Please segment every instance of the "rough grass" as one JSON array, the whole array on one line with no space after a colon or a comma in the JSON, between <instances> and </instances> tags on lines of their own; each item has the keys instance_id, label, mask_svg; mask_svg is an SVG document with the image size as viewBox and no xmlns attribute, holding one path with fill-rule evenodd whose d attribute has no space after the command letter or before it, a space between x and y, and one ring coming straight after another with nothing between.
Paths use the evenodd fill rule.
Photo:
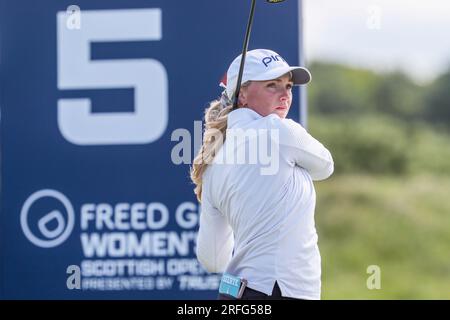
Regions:
<instances>
[{"instance_id":1,"label":"rough grass","mask_svg":"<svg viewBox=\"0 0 450 320\"><path fill-rule=\"evenodd\" d=\"M316 183L317 198L316 217L316 224L319 235L319 244L322 256L322 299L450 299L450 176L419 175L402 177L367 175L336 175L328 180ZM369 265L378 265L381 270L381 289L368 290L366 283L370 275L366 271Z\"/></svg>"}]
</instances>

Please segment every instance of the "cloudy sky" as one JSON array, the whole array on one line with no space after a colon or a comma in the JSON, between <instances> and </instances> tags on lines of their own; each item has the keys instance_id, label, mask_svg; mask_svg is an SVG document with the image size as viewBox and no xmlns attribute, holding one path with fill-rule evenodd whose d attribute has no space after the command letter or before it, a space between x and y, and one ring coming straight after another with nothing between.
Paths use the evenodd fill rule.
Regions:
<instances>
[{"instance_id":1,"label":"cloudy sky","mask_svg":"<svg viewBox=\"0 0 450 320\"><path fill-rule=\"evenodd\" d=\"M397 69L403 70L413 77L418 83L426 83L450 67L450 1L444 0L338 0L303 0L304 20L304 34L305 54L307 61L319 59L338 62L381 71L386 71Z\"/></svg>"}]
</instances>

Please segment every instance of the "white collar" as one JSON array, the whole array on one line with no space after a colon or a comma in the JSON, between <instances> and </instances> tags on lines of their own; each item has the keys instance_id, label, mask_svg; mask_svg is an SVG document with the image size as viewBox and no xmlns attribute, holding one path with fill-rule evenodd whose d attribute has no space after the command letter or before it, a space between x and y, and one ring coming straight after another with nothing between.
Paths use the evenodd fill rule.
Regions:
<instances>
[{"instance_id":1,"label":"white collar","mask_svg":"<svg viewBox=\"0 0 450 320\"><path fill-rule=\"evenodd\" d=\"M227 128L239 127L241 125L240 124L256 120L262 118L262 116L253 110L249 108L246 108L242 107L235 110L234 110L228 114Z\"/></svg>"}]
</instances>

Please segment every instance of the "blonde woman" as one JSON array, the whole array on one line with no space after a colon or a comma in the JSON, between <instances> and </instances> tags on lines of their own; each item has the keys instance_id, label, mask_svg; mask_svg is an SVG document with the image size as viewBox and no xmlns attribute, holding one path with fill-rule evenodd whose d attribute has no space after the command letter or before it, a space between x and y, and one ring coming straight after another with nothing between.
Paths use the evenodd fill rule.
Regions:
<instances>
[{"instance_id":1,"label":"blonde woman","mask_svg":"<svg viewBox=\"0 0 450 320\"><path fill-rule=\"evenodd\" d=\"M276 52L264 48L247 52L237 110L233 110L230 98L234 95L241 56L237 57L229 66L225 81L221 84L225 89L220 99L212 102L205 112L205 129L203 143L191 170L191 177L196 186L194 192L201 203L200 222L196 251L198 260L208 272L223 273L219 291L219 299L320 299L321 289L321 258L317 243L318 239L314 219L316 197L313 181L326 179L333 173L334 165L330 152L298 123L287 118L292 101L292 86L309 83L311 77L309 71L301 67L292 67ZM260 149L270 150L269 160L277 164L268 168L268 161L248 161L264 154Z\"/></svg>"}]
</instances>

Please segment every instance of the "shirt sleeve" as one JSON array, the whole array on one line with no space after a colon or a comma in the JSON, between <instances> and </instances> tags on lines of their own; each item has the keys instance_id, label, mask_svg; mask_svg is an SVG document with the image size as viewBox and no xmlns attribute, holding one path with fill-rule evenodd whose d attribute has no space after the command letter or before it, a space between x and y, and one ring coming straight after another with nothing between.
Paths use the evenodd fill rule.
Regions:
<instances>
[{"instance_id":1,"label":"shirt sleeve","mask_svg":"<svg viewBox=\"0 0 450 320\"><path fill-rule=\"evenodd\" d=\"M228 264L231 259L234 245L234 238L232 230L225 216L218 211L210 202L204 191L202 194L202 200L200 212L199 232L197 237L196 252L197 258L201 265L209 272L216 273L220 273L224 272Z\"/></svg>"},{"instance_id":2,"label":"shirt sleeve","mask_svg":"<svg viewBox=\"0 0 450 320\"><path fill-rule=\"evenodd\" d=\"M313 180L323 180L331 176L334 170L334 163L330 152L317 140L313 137L298 123L290 119L281 119L280 142L280 151L284 157L294 164L307 170Z\"/></svg>"}]
</instances>

